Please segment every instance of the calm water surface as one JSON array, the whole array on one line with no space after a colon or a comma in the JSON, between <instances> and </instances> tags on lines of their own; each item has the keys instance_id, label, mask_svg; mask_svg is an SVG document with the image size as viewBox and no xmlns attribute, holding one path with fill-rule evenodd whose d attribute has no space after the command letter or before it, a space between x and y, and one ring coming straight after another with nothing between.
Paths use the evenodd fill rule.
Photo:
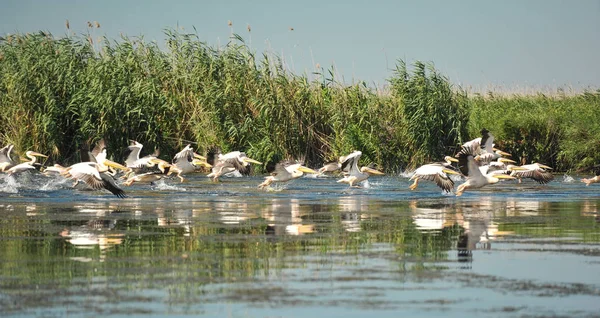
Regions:
<instances>
[{"instance_id":1,"label":"calm water surface","mask_svg":"<svg viewBox=\"0 0 600 318\"><path fill-rule=\"evenodd\" d=\"M112 316L289 317L363 317L367 315L425 317L437 316L454 317L554 317L600 317L600 185L587 187L572 178L560 176L548 185L507 182L457 197L442 194L432 183L422 182L416 191L408 190L409 180L403 177L372 177L367 187L353 190L335 182L335 178L302 178L269 193L256 188L263 178L224 178L216 185L200 174L181 184L174 180L159 181L156 185L135 185L126 189L129 197L121 200L106 192L93 192L70 189L70 183L28 174L14 179L1 175L0 183L0 316L85 317Z\"/></svg>"}]
</instances>

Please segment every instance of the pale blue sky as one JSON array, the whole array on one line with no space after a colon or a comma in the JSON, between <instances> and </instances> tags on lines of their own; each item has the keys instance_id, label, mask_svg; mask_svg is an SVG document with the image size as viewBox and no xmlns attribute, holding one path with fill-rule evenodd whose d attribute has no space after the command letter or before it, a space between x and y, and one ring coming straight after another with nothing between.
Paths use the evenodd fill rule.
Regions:
<instances>
[{"instance_id":1,"label":"pale blue sky","mask_svg":"<svg viewBox=\"0 0 600 318\"><path fill-rule=\"evenodd\" d=\"M71 29L78 33L87 33L87 21L98 21L102 27L95 34L118 38L120 32L130 36L142 35L148 40L164 41L163 29L179 25L192 33L195 25L200 39L214 45L225 44L230 33L227 21L232 20L234 32L243 36L259 53L265 50L267 41L275 52L283 56L296 73L313 71L313 61L325 67L334 63L347 84L354 79L381 84L392 75L391 69L397 59L431 61L456 84L479 86L540 87L570 86L577 87L600 87L600 0L519 0L497 1L478 0L448 1L317 1L313 0L291 1L128 1L112 0L80 1L3 0L0 12L0 34L46 30L57 36L65 35L65 19L70 21ZM248 24L252 27L251 39L246 28Z\"/></svg>"}]
</instances>

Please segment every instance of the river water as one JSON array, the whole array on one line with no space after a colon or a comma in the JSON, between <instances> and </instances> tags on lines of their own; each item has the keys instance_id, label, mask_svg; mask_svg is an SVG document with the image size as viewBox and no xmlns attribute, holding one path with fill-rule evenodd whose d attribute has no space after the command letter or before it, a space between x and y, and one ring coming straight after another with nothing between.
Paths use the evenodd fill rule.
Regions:
<instances>
[{"instance_id":1,"label":"river water","mask_svg":"<svg viewBox=\"0 0 600 318\"><path fill-rule=\"evenodd\" d=\"M194 316L201 317L358 317L373 315L380 317L466 317L579 317L600 316L600 185L584 186L577 177L559 176L546 186L526 180L521 184L511 181L474 191L467 191L460 197L444 194L433 183L421 182L418 189L410 192L408 178L400 176L373 177L362 189L336 183L336 178L302 178L269 192L257 189L262 177L224 178L217 185L202 175L191 176L185 184L173 179L125 187L128 197L122 200L104 191L80 191L71 188L71 182L35 175L12 177L0 175L0 317Z\"/></svg>"}]
</instances>

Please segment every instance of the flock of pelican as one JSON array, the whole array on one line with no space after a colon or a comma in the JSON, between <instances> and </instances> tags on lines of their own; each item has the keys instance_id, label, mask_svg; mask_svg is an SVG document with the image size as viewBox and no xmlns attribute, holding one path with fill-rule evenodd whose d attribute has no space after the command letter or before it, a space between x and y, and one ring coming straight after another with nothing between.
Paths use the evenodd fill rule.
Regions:
<instances>
[{"instance_id":1,"label":"flock of pelican","mask_svg":"<svg viewBox=\"0 0 600 318\"><path fill-rule=\"evenodd\" d=\"M38 157L47 158L46 155L33 151L28 151L24 154L30 160L20 163L12 156L13 144L0 149L0 172L11 175L33 170L39 170L45 175L59 175L74 182L73 187L82 182L93 190L105 189L119 197L125 197L125 193L121 185L130 186L134 183L152 182L175 174L181 183L185 181L185 175L203 170L207 168L212 170L207 176L216 183L222 175L236 173L246 175L250 173L251 164L261 165L262 163L246 156L245 152L235 151L223 154L217 149L212 149L206 156L198 155L189 144L175 155L170 162L160 159L158 151L142 157L143 144L132 140L126 150L128 154L123 164L108 160L105 140L100 140L92 151L88 152L85 161L67 167L57 164L44 169L41 164L37 163ZM458 175L454 178L464 178L465 182L459 185L455 192L456 196L462 195L465 190L478 188L497 183L504 179L517 179L530 178L542 184L548 183L554 178L550 167L539 163L517 166L515 161L506 158L509 154L494 147L494 137L488 130L483 129L480 137L464 143L456 156L446 156L443 162L429 163L417 168L410 179L413 183L408 187L412 190L416 189L420 180L434 181L444 192L454 192L454 181L450 175ZM317 171L307 167L300 161L287 160L276 163L267 163L266 168L270 175L257 187L268 190L273 183L282 183L301 177L306 173L318 175L340 171L343 176L337 183L346 183L351 187L356 187L371 176L385 174L369 166L358 167L362 151L355 151L334 162L327 163ZM580 180L588 185L600 181L600 175L593 178Z\"/></svg>"}]
</instances>

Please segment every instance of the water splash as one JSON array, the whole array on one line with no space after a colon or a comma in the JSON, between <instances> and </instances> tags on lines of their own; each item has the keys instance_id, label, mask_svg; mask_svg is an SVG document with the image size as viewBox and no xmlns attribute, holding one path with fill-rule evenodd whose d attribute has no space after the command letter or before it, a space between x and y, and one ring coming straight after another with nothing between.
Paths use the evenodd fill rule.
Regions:
<instances>
[{"instance_id":1,"label":"water splash","mask_svg":"<svg viewBox=\"0 0 600 318\"><path fill-rule=\"evenodd\" d=\"M182 191L187 191L187 189L182 187L180 187L173 185L168 184L162 179L154 183L157 190L163 190Z\"/></svg>"},{"instance_id":2,"label":"water splash","mask_svg":"<svg viewBox=\"0 0 600 318\"><path fill-rule=\"evenodd\" d=\"M15 178L13 175L7 175L4 179L4 183L0 185L0 192L9 193L18 193L18 189L21 185Z\"/></svg>"},{"instance_id":3,"label":"water splash","mask_svg":"<svg viewBox=\"0 0 600 318\"><path fill-rule=\"evenodd\" d=\"M563 177L563 182L566 183L571 183L575 182L575 180L572 176L565 174Z\"/></svg>"}]
</instances>

